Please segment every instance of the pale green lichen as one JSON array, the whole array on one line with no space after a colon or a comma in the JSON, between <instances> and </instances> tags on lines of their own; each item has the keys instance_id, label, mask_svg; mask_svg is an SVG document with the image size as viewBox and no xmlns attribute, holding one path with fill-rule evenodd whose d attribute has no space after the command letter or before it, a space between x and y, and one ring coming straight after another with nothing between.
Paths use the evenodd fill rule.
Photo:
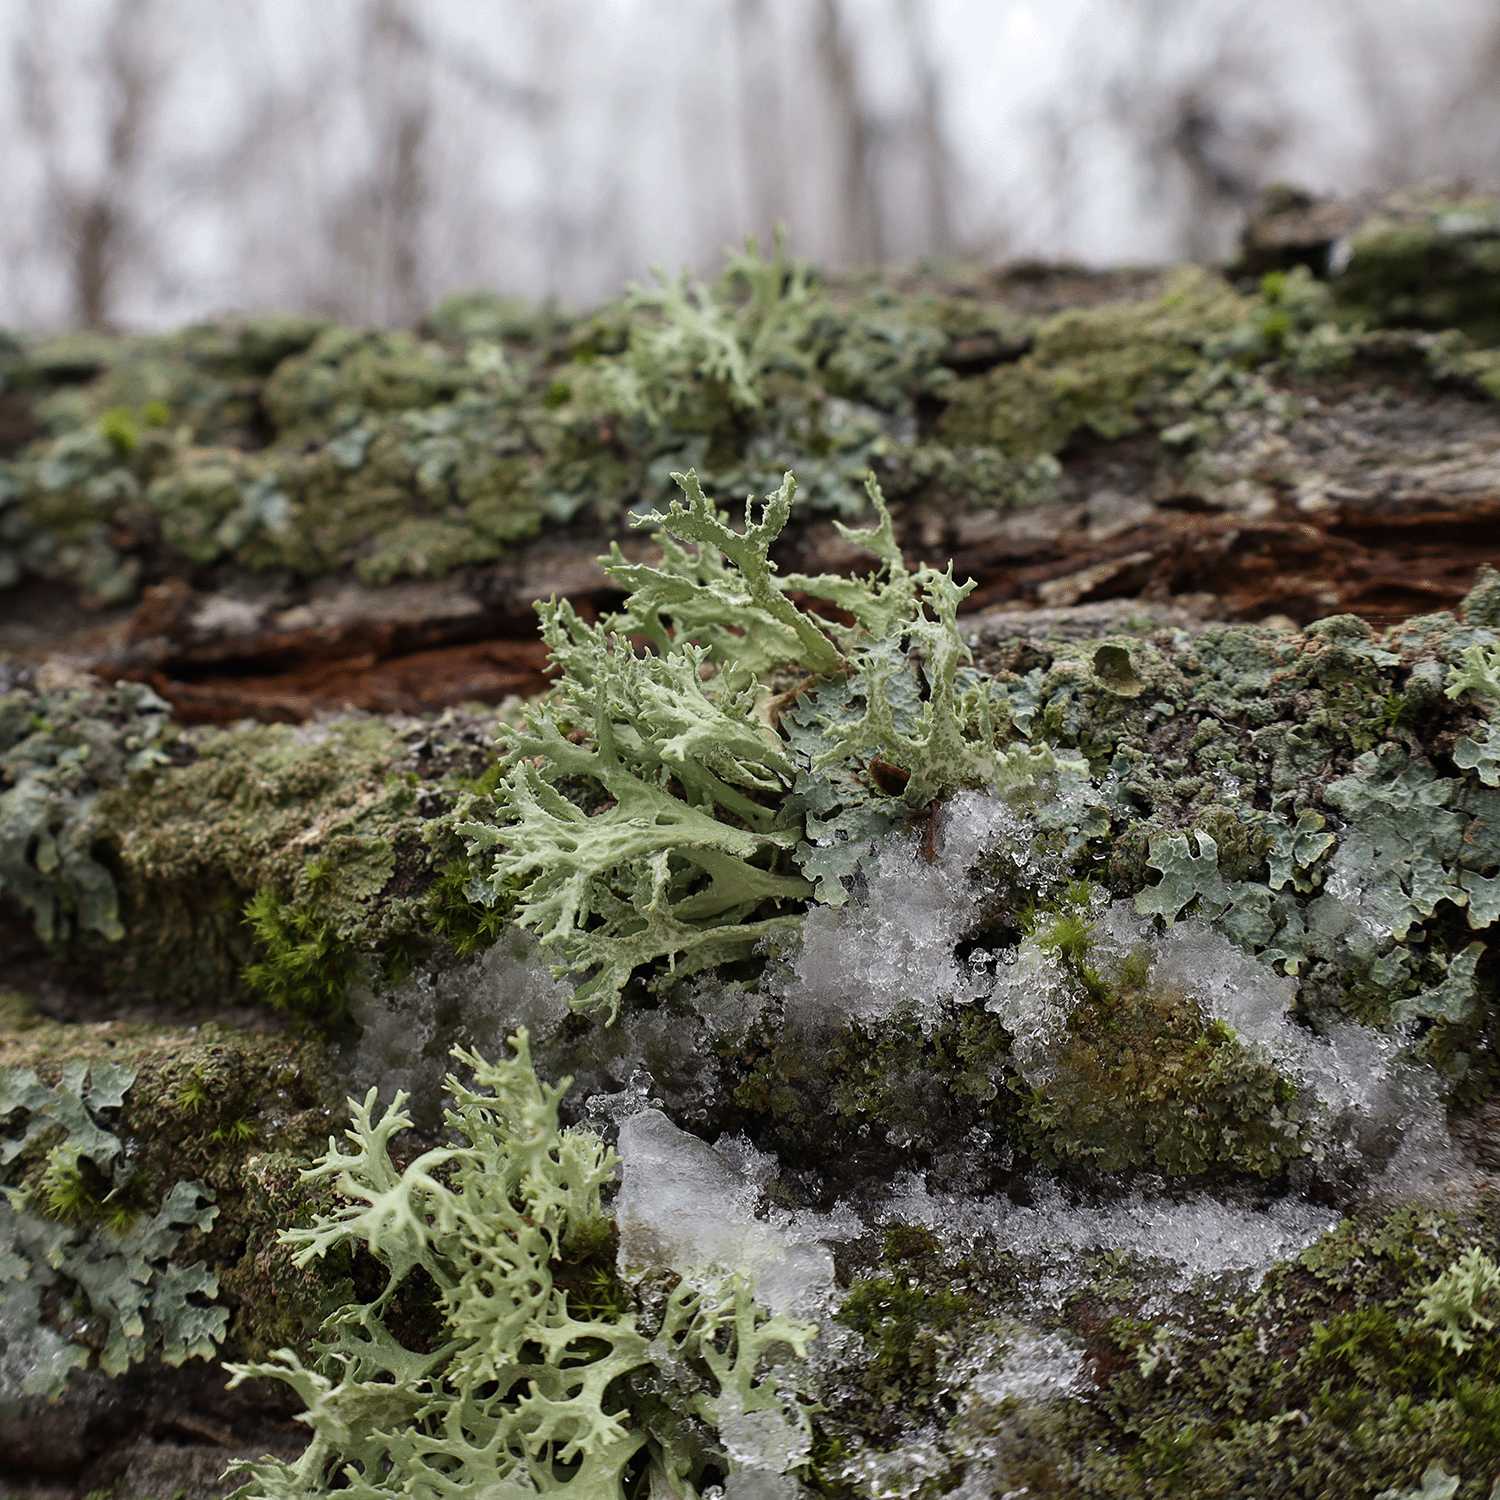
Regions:
<instances>
[{"instance_id":1,"label":"pale green lichen","mask_svg":"<svg viewBox=\"0 0 1500 1500\"><path fill-rule=\"evenodd\" d=\"M1495 716L1500 707L1500 648L1474 645L1465 649L1458 664L1450 667L1446 692L1449 698L1457 699L1466 693L1479 702L1486 717L1484 736L1478 739L1466 735L1457 740L1453 749L1454 762L1462 769L1475 772L1486 786L1500 786L1500 723Z\"/></svg>"},{"instance_id":2,"label":"pale green lichen","mask_svg":"<svg viewBox=\"0 0 1500 1500\"><path fill-rule=\"evenodd\" d=\"M1479 1248L1472 1246L1425 1289L1417 1307L1419 1324L1435 1329L1437 1341L1461 1355L1474 1346L1474 1331L1491 1332L1496 1321L1481 1310L1500 1289L1500 1266Z\"/></svg>"},{"instance_id":3,"label":"pale green lichen","mask_svg":"<svg viewBox=\"0 0 1500 1500\"><path fill-rule=\"evenodd\" d=\"M351 1242L366 1249L387 1270L387 1286L373 1302L345 1306L328 1321L321 1359L310 1369L289 1349L264 1364L232 1367L237 1381L258 1375L284 1381L305 1401L314 1439L295 1465L270 1459L245 1466L250 1479L238 1495L291 1498L334 1492L354 1497L417 1493L441 1496L569 1491L587 1500L623 1500L642 1476L652 1492L697 1496L708 1465L727 1473L735 1466L714 1435L717 1426L755 1414L806 1429L806 1409L783 1396L765 1358L778 1349L802 1356L814 1329L757 1308L741 1278L672 1290L653 1336L633 1311L593 1312L561 1283L568 1265L597 1257L611 1236L600 1193L617 1160L592 1132L560 1129L556 1112L567 1083L551 1089L537 1082L524 1029L513 1040L514 1055L494 1065L471 1053L456 1056L475 1075L472 1087L450 1077L448 1127L462 1143L425 1151L401 1170L391 1161L390 1142L409 1126L401 1095L377 1120L374 1091L354 1111L347 1152L334 1145L306 1178L334 1182L346 1206L286 1235L302 1265ZM442 1323L414 1350L387 1323L404 1294L434 1301Z\"/></svg>"},{"instance_id":4,"label":"pale green lichen","mask_svg":"<svg viewBox=\"0 0 1500 1500\"><path fill-rule=\"evenodd\" d=\"M904 779L901 799L915 809L960 783L1023 786L1060 767L1046 746L999 747L987 688L960 675L966 652L955 620L962 591L948 572L905 568L877 487L870 487L881 525L845 537L876 552L881 571L868 581L776 574L769 548L788 520L795 486L790 474L741 533L731 530L691 474L679 478L689 502L648 518L672 537L660 568L626 564L616 553L607 566L633 590L621 614L591 626L566 604L541 606L543 631L561 675L549 698L526 712L526 727L506 738L506 823L460 825L486 869L472 889L495 900L514 882L524 884L515 917L557 955L556 972L591 972L574 1003L616 1011L624 985L637 967L665 957L678 977L748 955L772 934L796 930L798 915L762 909L812 897L815 887L786 866L805 857L825 891L834 868L803 839L810 783L831 767L859 767L879 757ZM827 718L792 799L796 766L769 720L775 693L760 677L776 666L807 674L802 688L846 682L842 705L860 710ZM853 617L849 626L826 620L792 602L793 591L825 599ZM627 638L648 635L657 650L638 656Z\"/></svg>"}]
</instances>

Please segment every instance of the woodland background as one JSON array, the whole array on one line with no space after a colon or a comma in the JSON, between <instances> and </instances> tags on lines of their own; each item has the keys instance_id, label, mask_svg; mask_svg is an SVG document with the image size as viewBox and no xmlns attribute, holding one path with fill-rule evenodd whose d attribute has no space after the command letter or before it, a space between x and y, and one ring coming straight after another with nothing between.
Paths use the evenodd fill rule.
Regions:
<instances>
[{"instance_id":1,"label":"woodland background","mask_svg":"<svg viewBox=\"0 0 1500 1500\"><path fill-rule=\"evenodd\" d=\"M1354 196L1433 181L1487 188L1500 172L1500 11L1491 0L890 0L318 0L248 0L230 7L193 0L10 0L0 14L0 322L17 328L162 328L225 311L288 307L364 323L411 324L446 291L473 286L585 307L657 264L711 271L726 245L786 223L794 251L832 269L924 257L1150 264L1225 256L1248 204L1272 181Z\"/></svg>"}]
</instances>

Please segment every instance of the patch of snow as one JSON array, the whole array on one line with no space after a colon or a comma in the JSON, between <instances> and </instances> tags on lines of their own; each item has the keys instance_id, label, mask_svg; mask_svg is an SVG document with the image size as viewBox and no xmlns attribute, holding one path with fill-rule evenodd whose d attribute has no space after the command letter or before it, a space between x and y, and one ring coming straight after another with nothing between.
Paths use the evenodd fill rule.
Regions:
<instances>
[{"instance_id":1,"label":"patch of snow","mask_svg":"<svg viewBox=\"0 0 1500 1500\"><path fill-rule=\"evenodd\" d=\"M752 1277L757 1297L775 1312L816 1319L825 1316L836 1300L832 1256L825 1241L860 1235L865 1227L853 1213L756 1216L763 1188L776 1174L775 1159L754 1149L743 1137L732 1137L715 1147L678 1128L658 1109L647 1109L621 1122L617 1147L622 1163L621 1189L615 1203L622 1269L664 1264L689 1277L707 1272L740 1270Z\"/></svg>"}]
</instances>

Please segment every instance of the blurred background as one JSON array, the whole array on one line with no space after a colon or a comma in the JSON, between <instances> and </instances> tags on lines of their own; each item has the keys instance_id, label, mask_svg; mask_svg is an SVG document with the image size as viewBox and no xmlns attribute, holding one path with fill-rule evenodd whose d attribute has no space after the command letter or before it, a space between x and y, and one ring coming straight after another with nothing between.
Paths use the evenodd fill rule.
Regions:
<instances>
[{"instance_id":1,"label":"blurred background","mask_svg":"<svg viewBox=\"0 0 1500 1500\"><path fill-rule=\"evenodd\" d=\"M1500 174L1500 7L1492 0L318 0L238 0L9 0L0 10L0 260L0 324L39 330L76 325L155 329L230 310L295 309L377 324L411 324L444 293L467 286L586 307L657 264L711 271L727 245L786 223L794 252L834 269L921 257L1149 264L1226 256L1249 203L1277 180L1347 196L1430 182L1490 186Z\"/></svg>"}]
</instances>

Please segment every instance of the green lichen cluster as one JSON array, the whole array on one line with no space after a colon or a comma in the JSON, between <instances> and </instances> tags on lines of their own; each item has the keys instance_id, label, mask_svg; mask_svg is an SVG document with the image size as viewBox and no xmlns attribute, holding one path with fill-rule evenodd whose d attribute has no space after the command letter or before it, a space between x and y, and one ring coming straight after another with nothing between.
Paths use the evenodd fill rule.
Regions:
<instances>
[{"instance_id":1,"label":"green lichen cluster","mask_svg":"<svg viewBox=\"0 0 1500 1500\"><path fill-rule=\"evenodd\" d=\"M543 633L562 676L506 747L506 824L462 823L484 875L473 888L492 902L520 882L516 921L538 933L560 972L591 972L574 1003L615 1010L632 970L663 957L679 977L740 958L797 922L773 909L815 895L807 874L826 882L835 903L844 895L828 861L809 843L799 809L829 769L879 759L903 779L904 803L920 807L959 781L1021 784L1056 766L1044 746L1018 757L997 753L986 694L958 680L964 651L955 616L964 591L932 568L908 572L895 545L880 491L870 488L882 525L875 531L842 530L847 541L875 550L883 569L868 581L777 574L769 549L789 517L795 485L791 474L742 533L731 530L691 474L677 477L690 501L652 517L672 539L662 567L630 566L617 552L608 566L632 591L623 613L590 626L565 603L542 606ZM857 711L823 720L802 772L765 718L776 695L766 679L776 669L804 677L804 688L846 677L841 706ZM792 591L828 600L854 617L848 626L825 620L792 602ZM628 642L632 634L646 634L658 649L638 656ZM907 666L907 652L924 659L922 680ZM817 832L848 831L826 820Z\"/></svg>"},{"instance_id":2,"label":"green lichen cluster","mask_svg":"<svg viewBox=\"0 0 1500 1500\"><path fill-rule=\"evenodd\" d=\"M285 1235L301 1265L353 1243L380 1261L388 1279L377 1298L338 1309L325 1325L319 1360L310 1368L290 1349L261 1364L233 1367L237 1381L260 1375L288 1383L304 1401L314 1437L295 1465L272 1460L248 1465L242 1496L299 1497L333 1492L356 1495L567 1492L592 1500L618 1500L637 1492L697 1496L709 1476L739 1469L716 1435L719 1425L781 1426L806 1436L807 1410L783 1393L771 1357L777 1350L803 1357L813 1328L759 1309L742 1278L678 1284L646 1323L613 1273L613 1230L600 1198L618 1160L592 1132L560 1129L556 1112L567 1083L551 1089L537 1082L524 1029L512 1041L514 1056L497 1064L459 1052L474 1085L449 1078L448 1128L462 1144L428 1150L398 1169L390 1145L410 1124L402 1095L376 1119L374 1093L352 1107L351 1151L335 1146L303 1177L332 1180L345 1206ZM797 1461L767 1468L774 1477Z\"/></svg>"},{"instance_id":3,"label":"green lichen cluster","mask_svg":"<svg viewBox=\"0 0 1500 1500\"><path fill-rule=\"evenodd\" d=\"M195 328L160 339L70 336L15 353L6 379L29 394L42 435L0 467L0 589L34 576L64 580L94 605L121 604L164 575L211 581L245 569L301 578L351 571L372 584L490 563L550 524L613 528L671 497L670 472L695 468L711 490L737 495L769 491L789 466L801 475L803 509L863 514L863 476L874 467L895 503L1010 511L1056 498L1060 453L1080 436L1160 435L1162 459L1210 481L1239 415L1295 408L1300 393L1358 369L1403 365L1415 378L1496 393L1495 206L1475 200L1367 223L1339 275L1318 282L1302 267L1271 273L1251 292L1207 272L1182 273L1148 296L1034 316L1021 310L1007 284L972 280L894 290L882 284L824 282L784 253L736 252L710 285L663 278L588 316L571 319L472 295L437 307L421 336L283 318Z\"/></svg>"},{"instance_id":4,"label":"green lichen cluster","mask_svg":"<svg viewBox=\"0 0 1500 1500\"><path fill-rule=\"evenodd\" d=\"M212 1358L225 1332L228 1310L214 1305L219 1278L201 1261L184 1264L172 1259L186 1230L208 1231L217 1215L212 1193L199 1181L178 1181L153 1209L148 1185L117 1131L119 1111L137 1076L134 1068L107 1061L63 1063L57 1083L47 1086L31 1068L12 1067L0 1072L0 1116L9 1132L0 1144L5 1200L0 1209L0 1329L6 1378L0 1385L0 1400L11 1405L22 1395L58 1396L66 1386L69 1370L93 1365L113 1376L152 1354L174 1367L190 1357Z\"/></svg>"},{"instance_id":5,"label":"green lichen cluster","mask_svg":"<svg viewBox=\"0 0 1500 1500\"><path fill-rule=\"evenodd\" d=\"M133 1363L178 1365L190 1357L251 1356L308 1335L336 1292L347 1265L301 1273L276 1241L277 1225L302 1221L324 1201L297 1182L296 1171L327 1129L329 1054L313 1040L223 1031L209 1023L192 1031L110 1023L85 1028L42 1020L14 999L0 1028L0 1186L4 1191L4 1249L0 1259L6 1347L0 1356L7 1413L28 1394L59 1395L71 1369L95 1367L116 1375Z\"/></svg>"},{"instance_id":6,"label":"green lichen cluster","mask_svg":"<svg viewBox=\"0 0 1500 1500\"><path fill-rule=\"evenodd\" d=\"M1013 726L1086 754L1094 773L1096 827L1075 857L1077 868L1168 924L1193 913L1280 971L1300 977L1300 1004L1309 1018L1436 1022L1429 1046L1452 1061L1485 1022L1477 988L1483 935L1500 915L1491 892L1500 861L1493 796L1476 757L1461 751L1489 700L1468 686L1493 634L1490 626L1433 614L1378 634L1347 615L1321 621L1299 636L1245 628L1211 629L1178 644L1149 640L1059 647L1022 671L999 668ZM1121 692L1114 652L1130 662L1130 685Z\"/></svg>"},{"instance_id":7,"label":"green lichen cluster","mask_svg":"<svg viewBox=\"0 0 1500 1500\"><path fill-rule=\"evenodd\" d=\"M65 339L33 349L10 378L36 393L34 416L48 433L0 471L0 588L30 575L66 579L94 604L120 603L163 572L208 577L214 568L281 569L305 577L351 569L367 582L440 575L458 565L488 563L542 527L587 512L611 522L665 494L668 469L696 464L731 489L774 482L790 453L804 460L806 496L827 509L859 511L862 476L918 402L953 378L940 359L954 337L1014 320L958 298L929 297L910 307L876 292L839 305L780 251L768 261L751 251L734 257L712 288L667 283L579 321L513 311L479 297L438 307L427 339L286 319L190 330L166 339ZM993 457L987 465L934 453L927 466L991 478L994 501L1008 506L1047 493L1049 477Z\"/></svg>"},{"instance_id":8,"label":"green lichen cluster","mask_svg":"<svg viewBox=\"0 0 1500 1500\"><path fill-rule=\"evenodd\" d=\"M109 868L96 857L96 809L101 795L143 775L166 758L160 745L170 737L169 706L144 685L120 683L111 691L77 688L43 696L17 687L0 697L0 895L28 912L41 938L62 941L82 930L113 941L123 935L117 884Z\"/></svg>"}]
</instances>

